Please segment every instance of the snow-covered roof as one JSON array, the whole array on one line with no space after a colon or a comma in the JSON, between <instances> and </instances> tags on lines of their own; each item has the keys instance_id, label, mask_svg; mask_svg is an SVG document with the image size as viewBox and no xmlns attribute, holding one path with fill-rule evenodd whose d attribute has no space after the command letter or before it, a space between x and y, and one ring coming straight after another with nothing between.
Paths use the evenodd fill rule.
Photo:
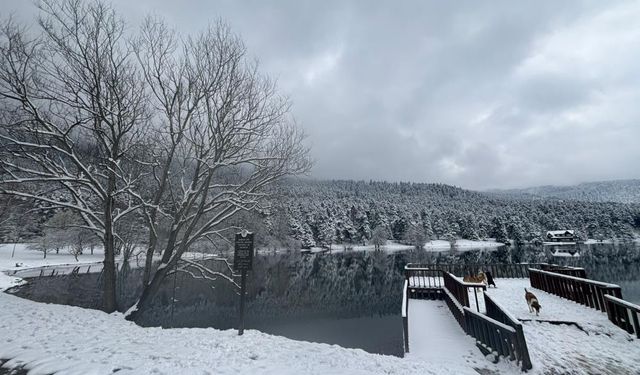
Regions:
<instances>
[{"instance_id":1,"label":"snow-covered roof","mask_svg":"<svg viewBox=\"0 0 640 375\"><path fill-rule=\"evenodd\" d=\"M574 230L556 230L552 231L548 231L547 234L550 234L554 236L569 234L574 235Z\"/></svg>"}]
</instances>

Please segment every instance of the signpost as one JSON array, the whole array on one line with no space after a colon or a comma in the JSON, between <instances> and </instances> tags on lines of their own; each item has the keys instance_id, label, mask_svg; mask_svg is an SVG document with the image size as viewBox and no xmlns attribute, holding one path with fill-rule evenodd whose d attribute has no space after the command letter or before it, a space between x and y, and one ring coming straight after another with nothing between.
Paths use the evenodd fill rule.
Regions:
<instances>
[{"instance_id":1,"label":"signpost","mask_svg":"<svg viewBox=\"0 0 640 375\"><path fill-rule=\"evenodd\" d=\"M240 318L238 334L242 335L244 331L244 312L246 284L246 277L247 271L251 270L254 252L254 234L244 230L243 231L235 235L234 269L236 271L241 271L240 307Z\"/></svg>"}]
</instances>

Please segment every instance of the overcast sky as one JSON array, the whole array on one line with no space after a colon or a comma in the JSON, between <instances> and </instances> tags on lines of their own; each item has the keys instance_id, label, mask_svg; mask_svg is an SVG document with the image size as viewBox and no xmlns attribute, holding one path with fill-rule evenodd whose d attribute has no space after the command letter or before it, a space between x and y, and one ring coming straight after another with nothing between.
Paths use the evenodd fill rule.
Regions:
<instances>
[{"instance_id":1,"label":"overcast sky","mask_svg":"<svg viewBox=\"0 0 640 375\"><path fill-rule=\"evenodd\" d=\"M281 91L292 98L294 115L307 131L315 162L313 177L328 178L428 182L442 182L475 189L573 183L597 180L640 178L640 2L573 1L352 1L114 0L114 4L135 24L148 12L163 16L182 33L196 32L220 16L243 37L251 54L260 60L263 70L279 80ZM14 12L23 20L36 11L28 0L1 0L0 13Z\"/></svg>"}]
</instances>

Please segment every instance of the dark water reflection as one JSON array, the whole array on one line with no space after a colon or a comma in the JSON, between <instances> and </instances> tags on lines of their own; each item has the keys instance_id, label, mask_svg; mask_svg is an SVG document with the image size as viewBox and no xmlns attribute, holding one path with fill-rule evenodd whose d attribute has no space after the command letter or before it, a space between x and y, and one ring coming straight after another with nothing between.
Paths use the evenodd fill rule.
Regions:
<instances>
[{"instance_id":1,"label":"dark water reflection","mask_svg":"<svg viewBox=\"0 0 640 375\"><path fill-rule=\"evenodd\" d=\"M403 347L402 320L400 315L386 315L384 316L372 316L344 319L331 319L327 318L317 319L301 319L288 322L265 322L253 324L251 328L257 329L263 332L282 336L297 340L321 343L335 344L342 347L362 349L368 352L403 357Z\"/></svg>"},{"instance_id":2,"label":"dark water reflection","mask_svg":"<svg viewBox=\"0 0 640 375\"><path fill-rule=\"evenodd\" d=\"M363 349L374 353L402 355L402 329L400 315L404 266L408 263L479 264L498 263L543 262L584 267L590 278L622 285L624 299L640 305L640 247L637 243L564 246L505 246L495 249L436 252L414 251L386 253L380 252L351 252L330 254L304 255L298 253L257 256L248 279L246 327L295 339L319 342ZM225 282L213 284L181 275L166 281L156 301L156 305L141 324L149 326L233 328L237 326L238 293ZM80 275L73 278L47 278L35 279L25 287L18 288L17 294L43 302L61 303L93 308L100 306L101 296L97 275ZM134 270L121 288L123 308L134 303L141 276ZM213 269L217 264L209 264Z\"/></svg>"},{"instance_id":3,"label":"dark water reflection","mask_svg":"<svg viewBox=\"0 0 640 375\"><path fill-rule=\"evenodd\" d=\"M631 302L640 303L640 245L632 243L557 246L538 246L528 245L460 251L434 252L416 251L385 253L356 252L318 255L285 254L257 257L249 284L247 327L291 338L359 348L375 353L397 355L402 355L402 337L400 311L404 264L411 263L445 263L466 264L544 262L585 267L590 278L620 284L623 288L623 296ZM210 326L225 328L236 326L237 296L220 297L225 293L218 289L212 305L207 305L206 312L194 315L187 309L176 314L171 325L186 326ZM162 318L159 324L167 325L167 321ZM188 306L188 298L180 297Z\"/></svg>"}]
</instances>

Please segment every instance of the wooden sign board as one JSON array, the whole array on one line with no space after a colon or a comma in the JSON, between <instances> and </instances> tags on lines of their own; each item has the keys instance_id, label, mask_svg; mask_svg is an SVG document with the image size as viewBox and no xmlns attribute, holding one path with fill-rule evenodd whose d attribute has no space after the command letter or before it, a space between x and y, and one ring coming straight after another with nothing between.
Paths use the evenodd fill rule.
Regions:
<instances>
[{"instance_id":1,"label":"wooden sign board","mask_svg":"<svg viewBox=\"0 0 640 375\"><path fill-rule=\"evenodd\" d=\"M237 271L241 271L252 270L252 264L254 252L254 234L246 232L244 233L237 233L235 236L234 268Z\"/></svg>"}]
</instances>

